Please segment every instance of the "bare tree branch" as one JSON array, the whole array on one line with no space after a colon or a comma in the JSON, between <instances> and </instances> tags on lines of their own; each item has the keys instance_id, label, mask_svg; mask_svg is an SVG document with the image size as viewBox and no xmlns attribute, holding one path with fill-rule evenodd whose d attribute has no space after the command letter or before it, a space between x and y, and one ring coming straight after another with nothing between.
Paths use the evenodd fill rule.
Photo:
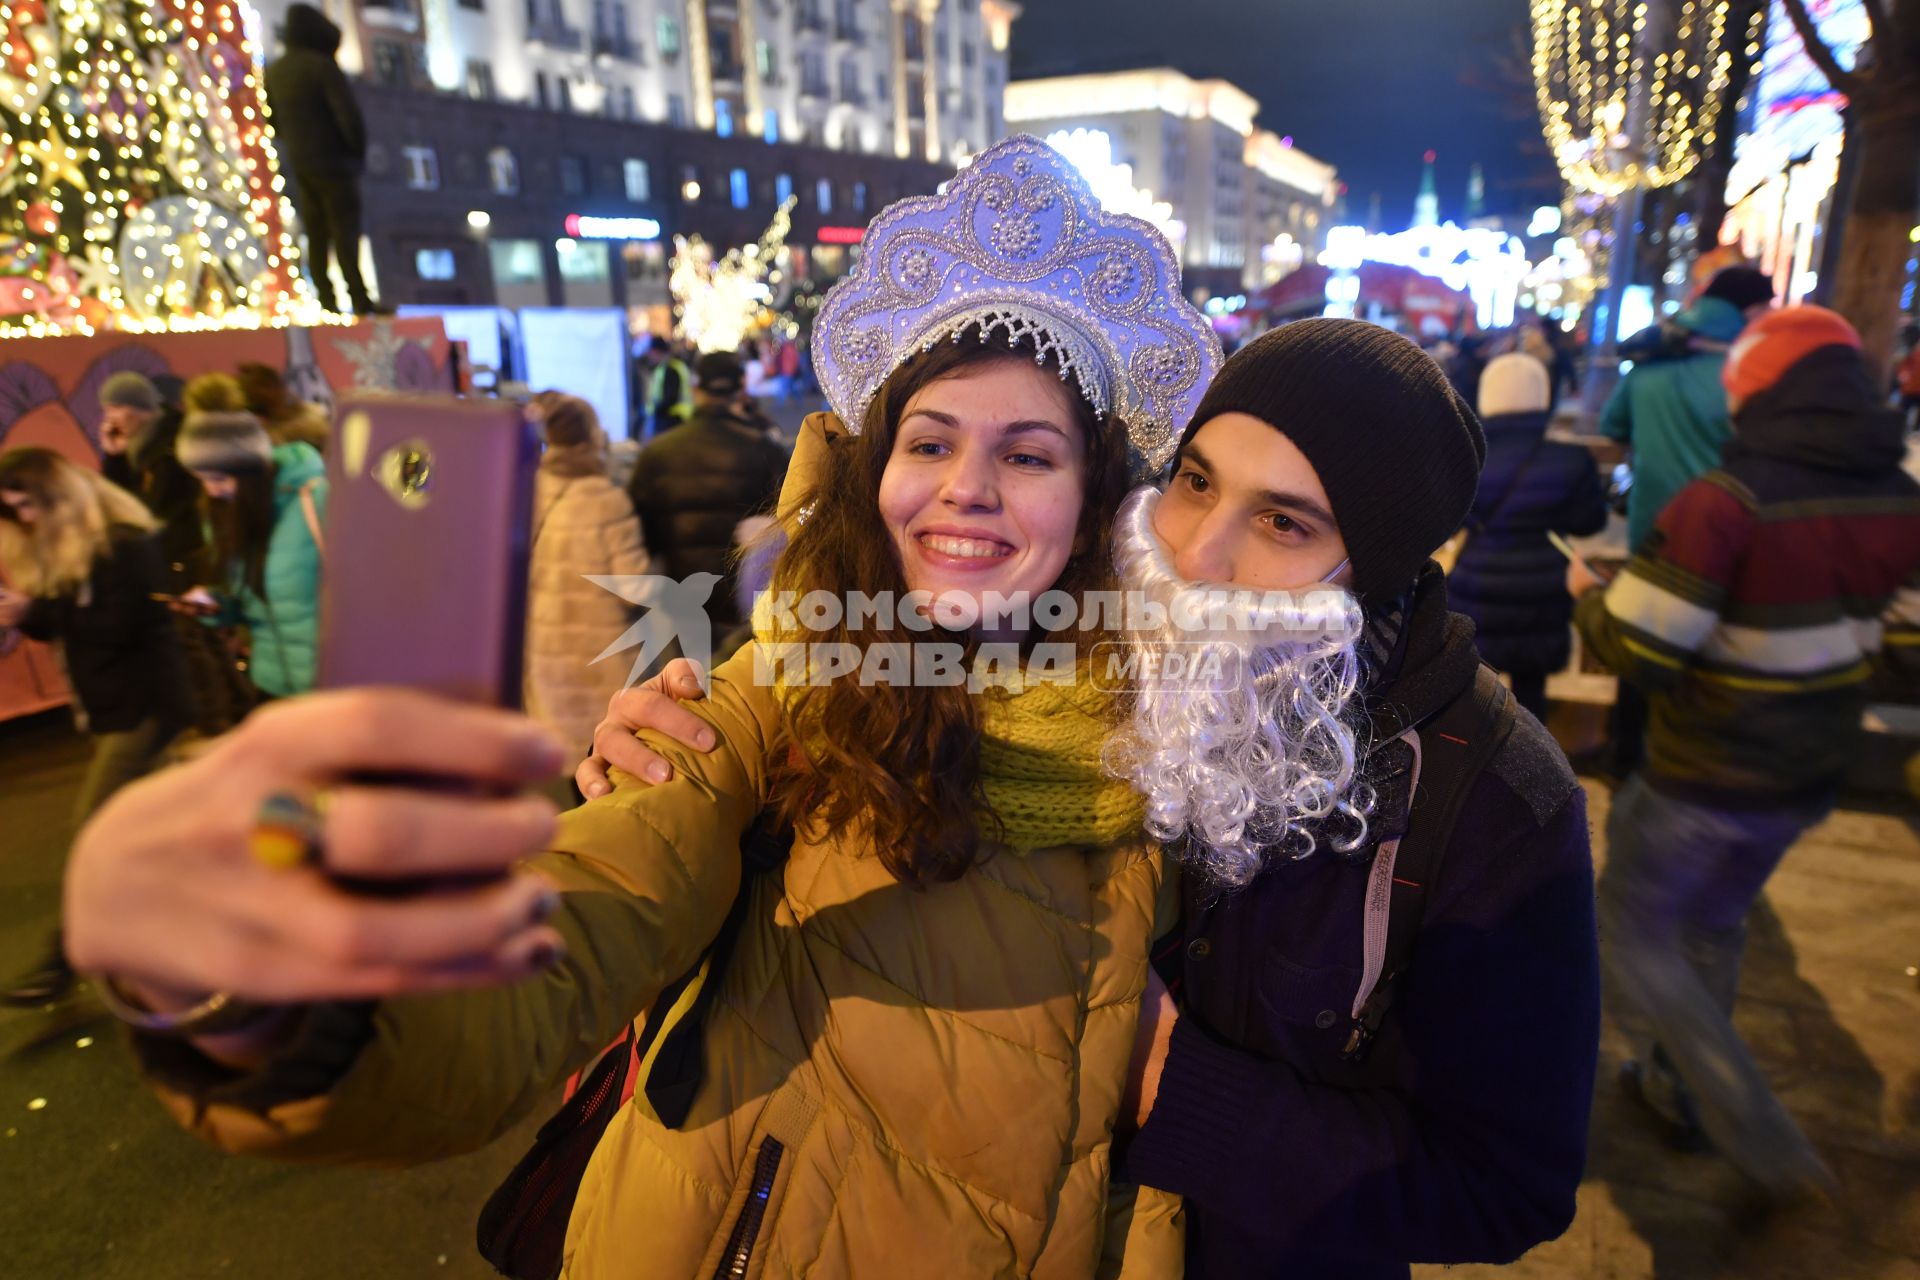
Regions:
<instances>
[{"instance_id":1,"label":"bare tree branch","mask_svg":"<svg viewBox=\"0 0 1920 1280\"><path fill-rule=\"evenodd\" d=\"M1831 86L1851 96L1856 96L1864 85L1864 78L1842 68L1833 53L1820 37L1816 26L1809 15L1805 0L1783 0L1783 4L1795 29L1800 36L1809 56L1825 77Z\"/></svg>"}]
</instances>

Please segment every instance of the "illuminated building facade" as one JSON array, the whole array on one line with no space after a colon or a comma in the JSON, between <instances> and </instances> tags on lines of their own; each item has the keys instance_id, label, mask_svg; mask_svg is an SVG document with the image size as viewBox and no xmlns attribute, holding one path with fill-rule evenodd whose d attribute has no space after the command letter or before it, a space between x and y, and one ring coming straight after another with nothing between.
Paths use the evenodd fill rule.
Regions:
<instances>
[{"instance_id":1,"label":"illuminated building facade","mask_svg":"<svg viewBox=\"0 0 1920 1280\"><path fill-rule=\"evenodd\" d=\"M1134 184L1155 199L1167 203L1184 230L1183 271L1189 284L1216 296L1245 293L1271 284L1317 252L1339 190L1335 169L1295 148L1291 140L1255 126L1259 102L1224 80L1195 80L1168 68L1021 81L1008 86L1005 101L1007 127L1045 136L1060 130L1094 130L1110 137L1114 161L1131 167Z\"/></svg>"},{"instance_id":2,"label":"illuminated building facade","mask_svg":"<svg viewBox=\"0 0 1920 1280\"><path fill-rule=\"evenodd\" d=\"M788 197L796 199L790 245L828 277L845 267L844 235L895 198L931 191L954 165L999 137L1010 40L1020 7L1009 0L314 0L344 32L340 63L354 76L373 140L363 189L368 246L383 298L389 302L620 306L664 312L672 236L697 235L720 247L752 242ZM615 226L660 225L655 240L595 240L564 233L573 214ZM266 59L277 51L287 0L262 0L258 42Z\"/></svg>"}]
</instances>

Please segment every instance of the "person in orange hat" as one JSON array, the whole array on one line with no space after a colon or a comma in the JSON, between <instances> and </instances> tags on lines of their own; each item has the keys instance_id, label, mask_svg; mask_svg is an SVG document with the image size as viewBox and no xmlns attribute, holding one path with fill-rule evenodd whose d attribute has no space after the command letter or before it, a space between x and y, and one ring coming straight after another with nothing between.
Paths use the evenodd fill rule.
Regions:
<instances>
[{"instance_id":1,"label":"person in orange hat","mask_svg":"<svg viewBox=\"0 0 1920 1280\"><path fill-rule=\"evenodd\" d=\"M1577 563L1568 573L1577 624L1593 654L1648 697L1651 709L1646 762L1614 797L1607 828L1609 855L1599 886L1603 967L1617 1016L1636 1043L1622 1081L1683 1146L1710 1142L1778 1199L1834 1188L1827 1167L1769 1088L1731 1022L1747 911L1799 834L1828 814L1859 739L1869 677L1902 661L1920 664L1920 488L1902 469L1903 432L1862 355L1860 337L1842 317L1819 307L1794 307L1758 317L1731 347L1723 375L1734 430L1720 464L1679 491L1619 578L1606 587Z\"/></svg>"}]
</instances>

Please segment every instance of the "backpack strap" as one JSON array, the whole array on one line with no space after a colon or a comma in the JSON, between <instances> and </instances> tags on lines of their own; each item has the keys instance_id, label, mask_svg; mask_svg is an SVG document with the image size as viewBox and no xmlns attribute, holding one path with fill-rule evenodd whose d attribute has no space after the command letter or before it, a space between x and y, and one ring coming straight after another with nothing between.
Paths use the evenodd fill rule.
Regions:
<instances>
[{"instance_id":1,"label":"backpack strap","mask_svg":"<svg viewBox=\"0 0 1920 1280\"><path fill-rule=\"evenodd\" d=\"M661 992L648 1013L644 1030L634 1048L646 1097L657 1118L670 1129L680 1128L704 1079L704 1025L747 916L754 876L784 864L792 848L792 829L777 830L763 821L756 824L741 841L742 871L739 891L716 937L691 970Z\"/></svg>"},{"instance_id":2,"label":"backpack strap","mask_svg":"<svg viewBox=\"0 0 1920 1280\"><path fill-rule=\"evenodd\" d=\"M303 515L322 567L324 570L326 557L325 542L317 512L317 507L313 494L314 487L318 482L318 477L307 481L300 489L298 495Z\"/></svg>"},{"instance_id":3,"label":"backpack strap","mask_svg":"<svg viewBox=\"0 0 1920 1280\"><path fill-rule=\"evenodd\" d=\"M1515 719L1513 699L1488 666L1479 667L1472 689L1423 725L1402 735L1413 748L1412 780L1404 834L1380 843L1366 893L1364 976L1353 1005L1353 1026L1342 1056L1356 1062L1364 1059L1396 995L1399 983L1410 964L1424 918L1425 907L1471 784L1511 734ZM1411 820L1416 806L1422 819L1417 825Z\"/></svg>"}]
</instances>

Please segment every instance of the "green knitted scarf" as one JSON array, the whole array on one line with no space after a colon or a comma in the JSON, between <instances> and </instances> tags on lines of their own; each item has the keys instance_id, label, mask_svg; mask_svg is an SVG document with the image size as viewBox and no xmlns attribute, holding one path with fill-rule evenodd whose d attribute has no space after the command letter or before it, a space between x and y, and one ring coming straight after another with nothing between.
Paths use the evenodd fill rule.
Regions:
<instances>
[{"instance_id":1,"label":"green knitted scarf","mask_svg":"<svg viewBox=\"0 0 1920 1280\"><path fill-rule=\"evenodd\" d=\"M1062 845L1106 845L1142 829L1145 802L1129 785L1109 775L1102 764L1102 748L1113 727L1111 695L1095 687L1083 666L1073 683L1035 682L1016 693L988 692L982 695L982 779L986 802L1002 824L1006 843L1018 853Z\"/></svg>"}]
</instances>

